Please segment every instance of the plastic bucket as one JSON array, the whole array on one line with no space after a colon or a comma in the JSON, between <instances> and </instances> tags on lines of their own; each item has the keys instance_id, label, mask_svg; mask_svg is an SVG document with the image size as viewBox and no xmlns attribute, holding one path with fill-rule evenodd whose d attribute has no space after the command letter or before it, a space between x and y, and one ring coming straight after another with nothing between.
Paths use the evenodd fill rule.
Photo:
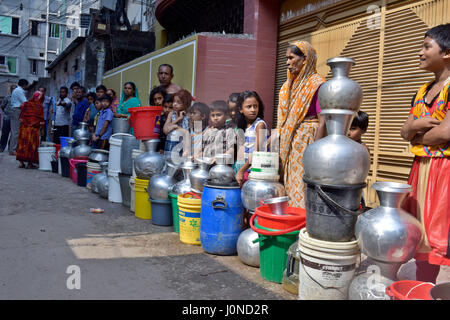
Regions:
<instances>
[{"instance_id":1,"label":"plastic bucket","mask_svg":"<svg viewBox=\"0 0 450 320\"><path fill-rule=\"evenodd\" d=\"M122 204L128 207L130 207L131 196L130 183L129 183L131 175L120 173L119 172L119 177L120 187L122 198Z\"/></svg>"},{"instance_id":2,"label":"plastic bucket","mask_svg":"<svg viewBox=\"0 0 450 320\"><path fill-rule=\"evenodd\" d=\"M110 202L117 203L122 203L122 196L120 187L119 172L117 171L112 170L108 170L108 199Z\"/></svg>"},{"instance_id":3,"label":"plastic bucket","mask_svg":"<svg viewBox=\"0 0 450 320\"><path fill-rule=\"evenodd\" d=\"M200 235L201 245L204 251L212 254L223 255L233 255L237 253L237 243L239 236L244 229L244 225L243 218L244 210L241 197L241 189L238 187L233 187L223 188L206 186L203 190L201 198L201 220Z\"/></svg>"},{"instance_id":4,"label":"plastic bucket","mask_svg":"<svg viewBox=\"0 0 450 320\"><path fill-rule=\"evenodd\" d=\"M139 140L146 140L150 139L159 138L159 127L155 125L159 120L162 111L162 107L158 106L145 106L141 107L129 108L128 111L131 115L130 119L131 125L134 131L134 136Z\"/></svg>"},{"instance_id":5,"label":"plastic bucket","mask_svg":"<svg viewBox=\"0 0 450 320\"><path fill-rule=\"evenodd\" d=\"M51 162L52 172L54 173L58 173L58 167L59 161L57 160L52 160Z\"/></svg>"},{"instance_id":6,"label":"plastic bucket","mask_svg":"<svg viewBox=\"0 0 450 320\"><path fill-rule=\"evenodd\" d=\"M118 133L112 135L109 140L110 146L108 162L108 170L112 170L116 172L121 172L120 159L121 161L121 150L122 140L124 136L129 136L129 134L123 133Z\"/></svg>"},{"instance_id":7,"label":"plastic bucket","mask_svg":"<svg viewBox=\"0 0 450 320\"><path fill-rule=\"evenodd\" d=\"M286 266L287 256L287 252L290 246L296 241L299 231L286 232L283 230L273 229L264 227L258 224L258 218L256 214L253 214L250 220L250 225L253 230L258 233L258 238L253 242L259 242L260 248L260 274L262 278L272 282L282 283L283 273ZM263 233L269 234L272 233L278 234L273 236L262 234Z\"/></svg>"},{"instance_id":8,"label":"plastic bucket","mask_svg":"<svg viewBox=\"0 0 450 320\"><path fill-rule=\"evenodd\" d=\"M68 145L68 144L67 140L70 139L74 139L71 137L66 137L60 136L60 144L61 148L67 147Z\"/></svg>"},{"instance_id":9,"label":"plastic bucket","mask_svg":"<svg viewBox=\"0 0 450 320\"><path fill-rule=\"evenodd\" d=\"M140 179L135 177L135 216L140 219L147 220L151 220L152 218L151 204L148 198L147 188L149 180Z\"/></svg>"},{"instance_id":10,"label":"plastic bucket","mask_svg":"<svg viewBox=\"0 0 450 320\"><path fill-rule=\"evenodd\" d=\"M179 216L178 199L178 195L172 194L174 193L169 193L169 199L171 200L172 206L171 205L172 210L173 220L174 232L178 233L179 235Z\"/></svg>"},{"instance_id":11,"label":"plastic bucket","mask_svg":"<svg viewBox=\"0 0 450 320\"><path fill-rule=\"evenodd\" d=\"M77 185L79 186L86 187L87 173L87 165L85 162L81 162L76 164L77 176Z\"/></svg>"},{"instance_id":12,"label":"plastic bucket","mask_svg":"<svg viewBox=\"0 0 450 320\"><path fill-rule=\"evenodd\" d=\"M268 228L280 230L290 229L294 227L294 230L300 230L305 226L306 222L306 210L302 208L292 207L287 207L285 215L281 215L273 214L269 206L270 205L264 205L256 208L255 213L258 217L258 225Z\"/></svg>"},{"instance_id":13,"label":"plastic bucket","mask_svg":"<svg viewBox=\"0 0 450 320\"><path fill-rule=\"evenodd\" d=\"M201 198L197 195L193 193L186 193L178 195L179 221L179 229L180 241L187 244L196 245L201 245L200 234L200 227L201 205Z\"/></svg>"},{"instance_id":14,"label":"plastic bucket","mask_svg":"<svg viewBox=\"0 0 450 320\"><path fill-rule=\"evenodd\" d=\"M87 163L87 160L81 159L71 158L73 159L69 159L70 169L70 177L72 181L76 184L77 184L77 180L78 176L77 171L76 164L84 162L85 163Z\"/></svg>"},{"instance_id":15,"label":"plastic bucket","mask_svg":"<svg viewBox=\"0 0 450 320\"><path fill-rule=\"evenodd\" d=\"M319 240L310 237L305 227L299 232L298 253L300 257L299 266L299 275L298 296L299 300L348 300L348 290L355 273L357 258L359 255L359 249L357 241L343 242L331 242Z\"/></svg>"},{"instance_id":16,"label":"plastic bucket","mask_svg":"<svg viewBox=\"0 0 450 320\"><path fill-rule=\"evenodd\" d=\"M171 200L160 200L148 199L151 203L152 219L152 223L156 225L165 226L170 226L173 224L173 220L171 204Z\"/></svg>"},{"instance_id":17,"label":"plastic bucket","mask_svg":"<svg viewBox=\"0 0 450 320\"><path fill-rule=\"evenodd\" d=\"M100 173L101 173L101 168L99 164L95 162L89 162L91 161L87 162L87 170L86 187L89 189L91 189L91 183L94 176Z\"/></svg>"},{"instance_id":18,"label":"plastic bucket","mask_svg":"<svg viewBox=\"0 0 450 320\"><path fill-rule=\"evenodd\" d=\"M54 147L40 147L38 148L39 160L39 170L46 171L52 171L51 161L55 158L55 154L56 148Z\"/></svg>"},{"instance_id":19,"label":"plastic bucket","mask_svg":"<svg viewBox=\"0 0 450 320\"><path fill-rule=\"evenodd\" d=\"M62 158L58 157L58 174L62 175L62 170L61 159Z\"/></svg>"},{"instance_id":20,"label":"plastic bucket","mask_svg":"<svg viewBox=\"0 0 450 320\"><path fill-rule=\"evenodd\" d=\"M64 157L60 157L61 165L61 176L69 178L70 176L70 169L69 158Z\"/></svg>"},{"instance_id":21,"label":"plastic bucket","mask_svg":"<svg viewBox=\"0 0 450 320\"><path fill-rule=\"evenodd\" d=\"M386 294L393 300L432 300L430 293L431 290L435 284L426 282L409 280L402 280L400 281L396 281L386 288Z\"/></svg>"},{"instance_id":22,"label":"plastic bucket","mask_svg":"<svg viewBox=\"0 0 450 320\"><path fill-rule=\"evenodd\" d=\"M131 212L135 212L135 177L132 176L129 181L130 189L130 210Z\"/></svg>"}]
</instances>

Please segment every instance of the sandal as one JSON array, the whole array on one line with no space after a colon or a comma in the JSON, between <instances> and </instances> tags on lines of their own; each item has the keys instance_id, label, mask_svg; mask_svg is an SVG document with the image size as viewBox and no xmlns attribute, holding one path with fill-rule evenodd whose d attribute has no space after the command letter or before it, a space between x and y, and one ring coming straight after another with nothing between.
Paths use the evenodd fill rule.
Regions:
<instances>
[{"instance_id":1,"label":"sandal","mask_svg":"<svg viewBox=\"0 0 450 320\"><path fill-rule=\"evenodd\" d=\"M32 164L28 164L26 168L29 169L37 169L38 167Z\"/></svg>"},{"instance_id":2,"label":"sandal","mask_svg":"<svg viewBox=\"0 0 450 320\"><path fill-rule=\"evenodd\" d=\"M19 166L19 168L25 168L25 166L22 162Z\"/></svg>"}]
</instances>

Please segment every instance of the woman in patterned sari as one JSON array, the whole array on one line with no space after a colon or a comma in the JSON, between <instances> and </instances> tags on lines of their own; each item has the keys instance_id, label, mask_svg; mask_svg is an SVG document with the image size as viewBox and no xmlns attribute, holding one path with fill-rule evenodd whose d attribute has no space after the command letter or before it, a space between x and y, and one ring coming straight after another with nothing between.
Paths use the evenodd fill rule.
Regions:
<instances>
[{"instance_id":1,"label":"woman in patterned sari","mask_svg":"<svg viewBox=\"0 0 450 320\"><path fill-rule=\"evenodd\" d=\"M25 102L21 106L21 113L19 118L20 124L18 139L18 144L16 154L16 159L21 162L19 168L25 168L24 162L28 162L27 168L33 169L38 168L33 163L39 163L38 149L40 142L40 132L45 124L44 115L43 104L45 96L40 91L36 91L30 100Z\"/></svg>"},{"instance_id":2,"label":"woman in patterned sari","mask_svg":"<svg viewBox=\"0 0 450 320\"><path fill-rule=\"evenodd\" d=\"M280 140L280 158L284 185L290 198L289 206L305 208L305 191L306 187L302 179L304 173L302 161L303 155L307 146L325 135L325 120L320 114L321 110L318 101L317 95L319 87L326 80L316 72L317 57L315 49L306 41L298 41L289 45L286 53L288 69L287 74L287 80L283 85L279 94L278 119L277 129Z\"/></svg>"}]
</instances>

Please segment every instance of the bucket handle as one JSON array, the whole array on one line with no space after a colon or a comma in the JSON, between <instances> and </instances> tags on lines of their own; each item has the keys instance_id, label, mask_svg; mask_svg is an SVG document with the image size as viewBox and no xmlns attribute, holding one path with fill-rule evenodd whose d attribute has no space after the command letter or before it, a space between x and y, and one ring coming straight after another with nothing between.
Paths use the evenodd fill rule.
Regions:
<instances>
[{"instance_id":1,"label":"bucket handle","mask_svg":"<svg viewBox=\"0 0 450 320\"><path fill-rule=\"evenodd\" d=\"M325 193L318 184L314 185L316 191L318 192L322 199L326 200L324 201L331 205L336 209L350 215L354 215L357 216L366 211L365 205L363 205L363 208L356 211L350 210L342 206L336 202Z\"/></svg>"},{"instance_id":2,"label":"bucket handle","mask_svg":"<svg viewBox=\"0 0 450 320\"><path fill-rule=\"evenodd\" d=\"M269 231L257 228L254 225L254 218L255 220L257 214L255 213L251 217L249 222L250 226L253 230L259 234L265 235L268 236L274 236L281 235L300 230L303 226L304 228L304 223L297 225L287 229L276 231Z\"/></svg>"},{"instance_id":3,"label":"bucket handle","mask_svg":"<svg viewBox=\"0 0 450 320\"><path fill-rule=\"evenodd\" d=\"M202 198L195 193L193 192L188 192L184 194L187 195L185 194L190 195L197 199L201 199Z\"/></svg>"},{"instance_id":4,"label":"bucket handle","mask_svg":"<svg viewBox=\"0 0 450 320\"><path fill-rule=\"evenodd\" d=\"M386 295L388 295L391 299L391 301L393 297L394 299L394 295L392 291L391 290L390 286L389 286L387 287L386 287L385 291Z\"/></svg>"},{"instance_id":5,"label":"bucket handle","mask_svg":"<svg viewBox=\"0 0 450 320\"><path fill-rule=\"evenodd\" d=\"M286 276L289 277L294 273L294 264L292 264L293 259L293 255L294 254L290 253L287 258L286 267Z\"/></svg>"},{"instance_id":6,"label":"bucket handle","mask_svg":"<svg viewBox=\"0 0 450 320\"><path fill-rule=\"evenodd\" d=\"M218 195L214 201L212 201L212 208L215 209L226 209L228 206L226 201L225 200L223 196ZM221 204L224 206L218 206L215 204Z\"/></svg>"}]
</instances>

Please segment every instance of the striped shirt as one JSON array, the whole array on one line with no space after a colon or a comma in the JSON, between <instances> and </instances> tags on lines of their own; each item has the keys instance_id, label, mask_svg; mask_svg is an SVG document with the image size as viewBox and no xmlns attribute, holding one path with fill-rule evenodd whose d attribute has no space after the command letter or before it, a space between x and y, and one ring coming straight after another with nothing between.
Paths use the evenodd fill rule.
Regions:
<instances>
[{"instance_id":1,"label":"striped shirt","mask_svg":"<svg viewBox=\"0 0 450 320\"><path fill-rule=\"evenodd\" d=\"M255 150L256 139L257 135L256 128L257 127L259 123L264 123L266 126L266 131L267 129L267 124L262 119L258 118L257 118L250 127L248 127L245 131L244 153L244 163L248 161L250 157L250 156ZM266 145L268 136L268 134L267 133L266 140L262 145Z\"/></svg>"}]
</instances>

